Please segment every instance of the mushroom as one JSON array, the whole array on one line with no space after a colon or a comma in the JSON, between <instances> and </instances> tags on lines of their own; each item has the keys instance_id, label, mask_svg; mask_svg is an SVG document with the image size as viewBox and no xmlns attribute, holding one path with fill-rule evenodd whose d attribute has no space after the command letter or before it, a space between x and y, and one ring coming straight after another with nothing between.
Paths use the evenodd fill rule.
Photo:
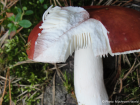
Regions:
<instances>
[{"instance_id":1,"label":"mushroom","mask_svg":"<svg viewBox=\"0 0 140 105\"><path fill-rule=\"evenodd\" d=\"M102 56L109 54L113 56L121 54L126 54L140 51L140 33L139 29L140 25L140 12L130 9L121 7L105 6L90 6L84 7L87 11L80 7L59 7L57 6L52 9L52 5L43 15L43 23L41 22L33 29L28 38L28 42L30 42L30 48L31 49L27 50L28 58L33 60L33 61L50 63L65 62L69 55L71 55L75 50L74 63L74 82L75 92L78 104L79 105L109 105L108 96L105 87L103 79L103 71ZM90 13L90 18L88 17Z\"/></svg>"}]
</instances>

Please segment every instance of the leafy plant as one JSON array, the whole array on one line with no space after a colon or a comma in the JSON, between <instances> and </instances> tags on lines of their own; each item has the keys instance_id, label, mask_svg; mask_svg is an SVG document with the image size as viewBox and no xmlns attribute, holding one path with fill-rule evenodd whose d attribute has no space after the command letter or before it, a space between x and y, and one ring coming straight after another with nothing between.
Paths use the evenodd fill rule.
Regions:
<instances>
[{"instance_id":1,"label":"leafy plant","mask_svg":"<svg viewBox=\"0 0 140 105\"><path fill-rule=\"evenodd\" d=\"M24 14L25 15L29 15L33 14L33 11L31 10L27 10L27 7L23 7L22 10L20 8L16 7L15 6L15 11L16 9L17 13L15 16L14 14L11 16L7 18L13 23L9 23L8 25L9 31L9 33L13 31L16 31L19 27L20 26L24 28L29 28L32 24L29 20L23 19Z\"/></svg>"},{"instance_id":2,"label":"leafy plant","mask_svg":"<svg viewBox=\"0 0 140 105\"><path fill-rule=\"evenodd\" d=\"M64 77L64 81L65 79L64 83L63 83L68 92L70 93L74 92L74 86L73 81L73 77L72 77L69 75L68 77L68 73L67 75L65 70Z\"/></svg>"}]
</instances>

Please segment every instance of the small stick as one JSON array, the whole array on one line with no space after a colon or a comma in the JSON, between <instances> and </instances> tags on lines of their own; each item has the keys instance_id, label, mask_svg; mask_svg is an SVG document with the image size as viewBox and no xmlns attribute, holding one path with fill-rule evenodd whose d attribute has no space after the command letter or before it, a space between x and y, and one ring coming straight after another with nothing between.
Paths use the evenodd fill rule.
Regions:
<instances>
[{"instance_id":1,"label":"small stick","mask_svg":"<svg viewBox=\"0 0 140 105\"><path fill-rule=\"evenodd\" d=\"M50 4L52 5L52 1L50 0Z\"/></svg>"},{"instance_id":2,"label":"small stick","mask_svg":"<svg viewBox=\"0 0 140 105\"><path fill-rule=\"evenodd\" d=\"M54 0L55 7L56 5L57 7L56 1Z\"/></svg>"},{"instance_id":3,"label":"small stick","mask_svg":"<svg viewBox=\"0 0 140 105\"><path fill-rule=\"evenodd\" d=\"M60 7L61 5L62 7L61 3L57 0L56 0Z\"/></svg>"},{"instance_id":4,"label":"small stick","mask_svg":"<svg viewBox=\"0 0 140 105\"><path fill-rule=\"evenodd\" d=\"M123 81L122 83L122 78L120 78L120 86L119 93L121 93L122 89Z\"/></svg>"},{"instance_id":5,"label":"small stick","mask_svg":"<svg viewBox=\"0 0 140 105\"><path fill-rule=\"evenodd\" d=\"M126 101L131 101L135 99L139 98L140 94L139 95L135 97L128 100ZM126 103L121 103L123 104L119 104L122 105Z\"/></svg>"},{"instance_id":6,"label":"small stick","mask_svg":"<svg viewBox=\"0 0 140 105\"><path fill-rule=\"evenodd\" d=\"M96 4L99 5L100 5L103 0L101 0Z\"/></svg>"},{"instance_id":7,"label":"small stick","mask_svg":"<svg viewBox=\"0 0 140 105\"><path fill-rule=\"evenodd\" d=\"M137 72L137 77L139 88L140 86L140 68L136 70Z\"/></svg>"},{"instance_id":8,"label":"small stick","mask_svg":"<svg viewBox=\"0 0 140 105\"><path fill-rule=\"evenodd\" d=\"M68 6L67 0L64 0L65 6Z\"/></svg>"},{"instance_id":9,"label":"small stick","mask_svg":"<svg viewBox=\"0 0 140 105\"><path fill-rule=\"evenodd\" d=\"M58 68L56 63L54 64L58 75L64 84L63 78L62 80L60 73L62 74L60 70ZM63 74L62 76L64 77Z\"/></svg>"},{"instance_id":10,"label":"small stick","mask_svg":"<svg viewBox=\"0 0 140 105\"><path fill-rule=\"evenodd\" d=\"M6 90L5 92L6 88L7 80L8 74L10 70L8 67L8 70L6 74L6 79L4 87L4 90L1 98L0 99L0 105L2 105L3 100Z\"/></svg>"},{"instance_id":11,"label":"small stick","mask_svg":"<svg viewBox=\"0 0 140 105\"><path fill-rule=\"evenodd\" d=\"M127 77L132 71L136 62L136 57L135 60L132 66L129 71L125 74L122 80L125 80Z\"/></svg>"},{"instance_id":12,"label":"small stick","mask_svg":"<svg viewBox=\"0 0 140 105\"><path fill-rule=\"evenodd\" d=\"M71 2L71 0L69 0L70 6L72 5Z\"/></svg>"},{"instance_id":13,"label":"small stick","mask_svg":"<svg viewBox=\"0 0 140 105\"><path fill-rule=\"evenodd\" d=\"M119 83L119 81L118 79L116 83L113 91L109 98L110 99L112 100L112 97L115 92L117 84Z\"/></svg>"},{"instance_id":14,"label":"small stick","mask_svg":"<svg viewBox=\"0 0 140 105\"><path fill-rule=\"evenodd\" d=\"M10 72L8 72L9 82L9 93L10 105L12 105L11 102L12 102L11 97L11 92L10 79Z\"/></svg>"},{"instance_id":15,"label":"small stick","mask_svg":"<svg viewBox=\"0 0 140 105\"><path fill-rule=\"evenodd\" d=\"M55 79L56 71L53 77L53 86L52 93L53 93L52 97L53 101L52 99L52 105L54 105L55 99Z\"/></svg>"},{"instance_id":16,"label":"small stick","mask_svg":"<svg viewBox=\"0 0 140 105\"><path fill-rule=\"evenodd\" d=\"M122 89L123 89L128 86L134 82L136 81L134 80L133 79L132 83L128 83L128 84L122 87Z\"/></svg>"},{"instance_id":17,"label":"small stick","mask_svg":"<svg viewBox=\"0 0 140 105\"><path fill-rule=\"evenodd\" d=\"M115 1L110 5L113 5L117 2L119 1L117 0Z\"/></svg>"},{"instance_id":18,"label":"small stick","mask_svg":"<svg viewBox=\"0 0 140 105\"><path fill-rule=\"evenodd\" d=\"M130 0L128 1L124 4L121 6L124 6L133 1L134 0Z\"/></svg>"}]
</instances>

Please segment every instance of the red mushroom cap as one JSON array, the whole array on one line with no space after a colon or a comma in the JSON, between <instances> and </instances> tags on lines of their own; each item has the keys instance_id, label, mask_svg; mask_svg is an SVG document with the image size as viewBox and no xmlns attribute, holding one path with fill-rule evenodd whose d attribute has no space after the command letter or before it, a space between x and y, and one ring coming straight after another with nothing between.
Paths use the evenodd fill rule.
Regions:
<instances>
[{"instance_id":1,"label":"red mushroom cap","mask_svg":"<svg viewBox=\"0 0 140 105\"><path fill-rule=\"evenodd\" d=\"M28 43L31 43L29 45L29 49L26 50L28 51L26 51L28 55L29 60L30 59L33 59L34 54L35 42L37 40L39 32L40 34L41 32L43 30L38 27L41 26L42 22L42 21L38 23L33 29L30 34L28 38Z\"/></svg>"},{"instance_id":2,"label":"red mushroom cap","mask_svg":"<svg viewBox=\"0 0 140 105\"><path fill-rule=\"evenodd\" d=\"M112 52L113 53L130 51L131 50L136 50L140 49L140 12L137 11L129 8L120 7L116 6L85 6L84 8L89 12L90 16L90 18L93 18L99 20L106 28L109 32L108 36Z\"/></svg>"},{"instance_id":3,"label":"red mushroom cap","mask_svg":"<svg viewBox=\"0 0 140 105\"><path fill-rule=\"evenodd\" d=\"M137 11L132 9L122 7L114 6L85 6L87 7L83 7L89 12L90 16L90 18L93 18L100 21L105 27L109 33L108 34L108 40L111 48L111 52L107 52L113 55L116 54L116 55L119 54L136 52L140 51L140 29L139 31L140 23L140 12ZM35 43L38 37L38 33L41 33L42 29L39 29L39 26L41 26L42 22L41 22L35 26L35 27L31 32L28 38L28 42L30 42L30 48L31 49L27 50L28 58L33 60L35 48ZM53 58L53 53L52 56ZM97 26L96 28L98 28Z\"/></svg>"}]
</instances>

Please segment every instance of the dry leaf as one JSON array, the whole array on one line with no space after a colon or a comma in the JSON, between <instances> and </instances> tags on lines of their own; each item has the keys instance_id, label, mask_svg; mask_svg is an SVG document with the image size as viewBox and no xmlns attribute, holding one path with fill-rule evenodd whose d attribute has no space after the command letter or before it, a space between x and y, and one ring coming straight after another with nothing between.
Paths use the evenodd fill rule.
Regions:
<instances>
[{"instance_id":1,"label":"dry leaf","mask_svg":"<svg viewBox=\"0 0 140 105\"><path fill-rule=\"evenodd\" d=\"M12 31L11 33L10 31L10 38L12 38L16 33L16 31Z\"/></svg>"},{"instance_id":2,"label":"dry leaf","mask_svg":"<svg viewBox=\"0 0 140 105\"><path fill-rule=\"evenodd\" d=\"M6 12L6 16L9 17L10 17L15 14Z\"/></svg>"}]
</instances>

